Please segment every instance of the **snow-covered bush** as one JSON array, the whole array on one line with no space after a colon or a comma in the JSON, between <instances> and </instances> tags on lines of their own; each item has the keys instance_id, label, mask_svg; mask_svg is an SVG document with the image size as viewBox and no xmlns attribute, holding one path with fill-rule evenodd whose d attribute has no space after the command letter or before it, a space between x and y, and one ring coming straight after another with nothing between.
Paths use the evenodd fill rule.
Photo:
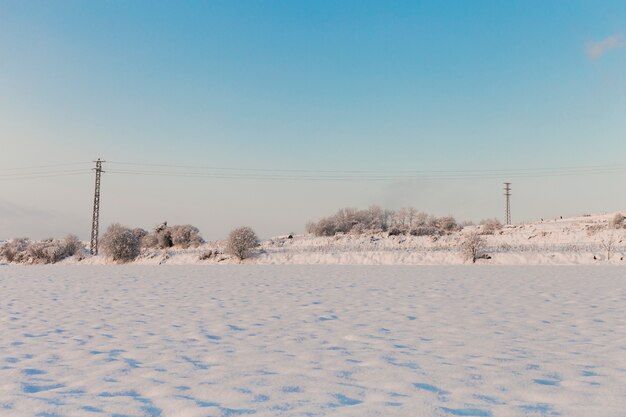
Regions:
<instances>
[{"instance_id":1,"label":"snow-covered bush","mask_svg":"<svg viewBox=\"0 0 626 417\"><path fill-rule=\"evenodd\" d=\"M148 234L149 233L145 230L141 228L134 228L132 231L135 238L139 240L141 242Z\"/></svg>"},{"instance_id":2,"label":"snow-covered bush","mask_svg":"<svg viewBox=\"0 0 626 417\"><path fill-rule=\"evenodd\" d=\"M141 235L138 229L133 230L119 224L112 224L101 238L100 247L103 254L116 262L128 262L133 260L138 257L140 253Z\"/></svg>"},{"instance_id":3,"label":"snow-covered bush","mask_svg":"<svg viewBox=\"0 0 626 417\"><path fill-rule=\"evenodd\" d=\"M449 233L461 230L461 228L454 217L450 216L446 216L437 219L436 224L437 228L442 232Z\"/></svg>"},{"instance_id":4,"label":"snow-covered bush","mask_svg":"<svg viewBox=\"0 0 626 417\"><path fill-rule=\"evenodd\" d=\"M176 225L171 227L170 230L173 246L180 247L185 249L191 247L197 247L204 242L203 238L199 235L199 229L191 225L187 224L188 225Z\"/></svg>"},{"instance_id":5,"label":"snow-covered bush","mask_svg":"<svg viewBox=\"0 0 626 417\"><path fill-rule=\"evenodd\" d=\"M83 253L84 247L76 235L68 235L65 239L61 240L53 239L47 239L35 242L31 242L28 248L29 262L39 264L45 264L56 263L66 258Z\"/></svg>"},{"instance_id":6,"label":"snow-covered bush","mask_svg":"<svg viewBox=\"0 0 626 417\"><path fill-rule=\"evenodd\" d=\"M416 227L411 229L409 233L410 235L415 236L435 236L439 234L439 230L437 227L433 226L418 226Z\"/></svg>"},{"instance_id":7,"label":"snow-covered bush","mask_svg":"<svg viewBox=\"0 0 626 417\"><path fill-rule=\"evenodd\" d=\"M259 246L259 240L256 234L250 227L244 226L233 230L229 235L226 248L227 253L236 257L241 260L248 258L252 253L253 249Z\"/></svg>"},{"instance_id":8,"label":"snow-covered bush","mask_svg":"<svg viewBox=\"0 0 626 417\"><path fill-rule=\"evenodd\" d=\"M10 240L0 247L0 258L4 259L8 262L22 263L28 261L28 248L30 244L30 240L27 238L19 238Z\"/></svg>"},{"instance_id":9,"label":"snow-covered bush","mask_svg":"<svg viewBox=\"0 0 626 417\"><path fill-rule=\"evenodd\" d=\"M465 261L472 261L472 263L475 263L477 259L483 258L487 255L484 253L486 245L485 241L478 233L474 232L466 236L464 240L460 244L460 251L462 256Z\"/></svg>"},{"instance_id":10,"label":"snow-covered bush","mask_svg":"<svg viewBox=\"0 0 626 417\"><path fill-rule=\"evenodd\" d=\"M223 260L227 258L222 257L223 253L219 250L217 249L213 249L213 250L209 249L204 251L200 253L198 259L202 261L205 260L209 260L213 259L218 261L218 262Z\"/></svg>"},{"instance_id":11,"label":"snow-covered bush","mask_svg":"<svg viewBox=\"0 0 626 417\"><path fill-rule=\"evenodd\" d=\"M36 264L46 264L55 263L71 256L81 254L84 250L84 246L80 240L74 235L68 235L65 239L61 240L51 238L38 241L31 241L25 238L11 240L0 248L0 258L5 258L8 262Z\"/></svg>"},{"instance_id":12,"label":"snow-covered bush","mask_svg":"<svg viewBox=\"0 0 626 417\"><path fill-rule=\"evenodd\" d=\"M41 241L33 242L29 245L28 249L29 261L38 264L43 264L56 263L64 258L65 248L61 241L53 239L46 239Z\"/></svg>"},{"instance_id":13,"label":"snow-covered bush","mask_svg":"<svg viewBox=\"0 0 626 417\"><path fill-rule=\"evenodd\" d=\"M616 229L625 228L626 228L626 217L620 213L616 213L612 220L610 222L611 227Z\"/></svg>"},{"instance_id":14,"label":"snow-covered bush","mask_svg":"<svg viewBox=\"0 0 626 417\"><path fill-rule=\"evenodd\" d=\"M149 233L142 238L141 243L141 247L144 248L158 248L159 246L159 242L158 235L155 233Z\"/></svg>"},{"instance_id":15,"label":"snow-covered bush","mask_svg":"<svg viewBox=\"0 0 626 417\"><path fill-rule=\"evenodd\" d=\"M70 234L65 237L64 241L65 249L65 253L67 257L74 256L83 256L85 248L85 246L82 241L81 242L76 235Z\"/></svg>"},{"instance_id":16,"label":"snow-covered bush","mask_svg":"<svg viewBox=\"0 0 626 417\"><path fill-rule=\"evenodd\" d=\"M501 222L496 218L492 218L488 219L485 219L480 222L481 228L481 234L486 235L493 235L496 231L501 230L503 226Z\"/></svg>"},{"instance_id":17,"label":"snow-covered bush","mask_svg":"<svg viewBox=\"0 0 626 417\"><path fill-rule=\"evenodd\" d=\"M604 230L606 229L606 224L598 223L599 224L586 225L585 228L586 231L588 236L592 236L599 233Z\"/></svg>"},{"instance_id":18,"label":"snow-covered bush","mask_svg":"<svg viewBox=\"0 0 626 417\"><path fill-rule=\"evenodd\" d=\"M197 228L191 225L181 225L167 226L167 221L155 228L153 232L143 237L142 246L146 248L155 248L164 249L172 247L179 247L185 249L198 246L204 242Z\"/></svg>"},{"instance_id":19,"label":"snow-covered bush","mask_svg":"<svg viewBox=\"0 0 626 417\"><path fill-rule=\"evenodd\" d=\"M336 214L320 219L317 223L313 222L307 224L306 228L307 232L320 236L332 236L342 233L360 234L369 233L376 233L388 231L390 236L397 235L413 235L417 236L432 235L441 235L450 233L463 229L452 216L437 218L412 208L402 208L396 211L384 210L377 206L373 206L365 210L360 210L349 208L339 210Z\"/></svg>"},{"instance_id":20,"label":"snow-covered bush","mask_svg":"<svg viewBox=\"0 0 626 417\"><path fill-rule=\"evenodd\" d=\"M403 235L404 233L404 231L396 227L391 227L388 232L388 236L396 236Z\"/></svg>"},{"instance_id":21,"label":"snow-covered bush","mask_svg":"<svg viewBox=\"0 0 626 417\"><path fill-rule=\"evenodd\" d=\"M360 210L352 208L343 208L333 215L320 219L317 223L313 222L308 223L306 227L307 232L320 236L333 236L339 233L352 233L354 234L382 232L387 230L389 226L391 216L391 212L383 209L377 206L372 206L365 210Z\"/></svg>"},{"instance_id":22,"label":"snow-covered bush","mask_svg":"<svg viewBox=\"0 0 626 417\"><path fill-rule=\"evenodd\" d=\"M320 219L317 223L312 223L310 230L317 236L334 236L338 232L338 228L335 223L334 218L330 217Z\"/></svg>"}]
</instances>

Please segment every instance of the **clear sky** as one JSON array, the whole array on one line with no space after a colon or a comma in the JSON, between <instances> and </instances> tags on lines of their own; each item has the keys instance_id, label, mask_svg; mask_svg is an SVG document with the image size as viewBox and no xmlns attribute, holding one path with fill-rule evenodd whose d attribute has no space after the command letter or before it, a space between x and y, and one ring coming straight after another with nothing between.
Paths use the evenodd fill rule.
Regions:
<instances>
[{"instance_id":1,"label":"clear sky","mask_svg":"<svg viewBox=\"0 0 626 417\"><path fill-rule=\"evenodd\" d=\"M88 163L98 157L111 162L260 169L327 171L453 171L504 170L501 176L434 181L430 180L351 181L202 178L104 173L101 228L113 222L149 228L162 221L196 224L207 239L223 238L232 227L249 224L263 237L303 230L305 223L344 207L366 207L375 203L387 208L410 206L436 214L472 220L503 215L502 181L513 182L513 220L626 209L626 1L197 1L0 1L0 238L61 236L70 232L89 238L94 178ZM619 169L603 174L518 177L505 170L620 165ZM105 170L127 169L171 171L175 168L106 164ZM86 163L81 166L12 170L59 163ZM80 175L52 176L48 173L81 169ZM48 176L26 179L15 174L37 172Z\"/></svg>"}]
</instances>

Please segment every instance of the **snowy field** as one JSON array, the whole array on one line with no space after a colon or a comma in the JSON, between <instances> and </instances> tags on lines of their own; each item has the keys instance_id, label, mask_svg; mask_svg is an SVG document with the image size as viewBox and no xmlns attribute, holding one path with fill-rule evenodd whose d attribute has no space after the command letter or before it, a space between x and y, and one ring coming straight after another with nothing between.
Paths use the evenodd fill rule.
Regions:
<instances>
[{"instance_id":1,"label":"snowy field","mask_svg":"<svg viewBox=\"0 0 626 417\"><path fill-rule=\"evenodd\" d=\"M582 416L626 417L626 268L617 266L546 266L542 267L462 266L136 266L0 266L0 416L169 416L192 417L253 415L260 416Z\"/></svg>"}]
</instances>

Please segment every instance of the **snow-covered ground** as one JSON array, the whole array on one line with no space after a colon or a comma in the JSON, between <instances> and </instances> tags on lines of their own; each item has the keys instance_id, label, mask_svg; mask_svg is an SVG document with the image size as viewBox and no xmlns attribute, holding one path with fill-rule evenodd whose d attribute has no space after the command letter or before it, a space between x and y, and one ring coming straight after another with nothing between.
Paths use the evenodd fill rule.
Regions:
<instances>
[{"instance_id":1,"label":"snow-covered ground","mask_svg":"<svg viewBox=\"0 0 626 417\"><path fill-rule=\"evenodd\" d=\"M554 266L516 267L488 266L210 266L0 266L0 415L53 417L86 416L170 416L191 417L253 415L260 416L579 416L622 417L626 415L626 268L617 266L575 267Z\"/></svg>"}]
</instances>

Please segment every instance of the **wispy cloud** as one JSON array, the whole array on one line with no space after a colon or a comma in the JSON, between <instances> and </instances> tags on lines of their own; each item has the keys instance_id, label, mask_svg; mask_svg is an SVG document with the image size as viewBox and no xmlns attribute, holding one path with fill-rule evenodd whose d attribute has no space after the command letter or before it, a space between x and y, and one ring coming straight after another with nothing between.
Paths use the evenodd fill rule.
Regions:
<instances>
[{"instance_id":1,"label":"wispy cloud","mask_svg":"<svg viewBox=\"0 0 626 417\"><path fill-rule=\"evenodd\" d=\"M607 52L613 49L617 49L626 47L626 42L622 35L616 34L608 37L600 41L594 42L589 42L585 45L585 49L587 56L591 59L598 59L604 55Z\"/></svg>"}]
</instances>

